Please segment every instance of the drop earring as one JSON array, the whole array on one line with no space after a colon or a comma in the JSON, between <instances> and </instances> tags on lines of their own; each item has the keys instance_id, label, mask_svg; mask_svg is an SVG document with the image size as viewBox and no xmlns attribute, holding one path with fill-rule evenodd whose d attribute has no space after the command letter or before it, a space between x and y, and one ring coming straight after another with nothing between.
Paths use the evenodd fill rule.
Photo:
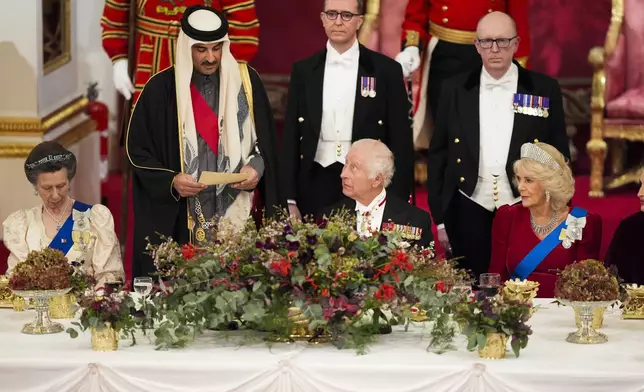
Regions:
<instances>
[{"instance_id":1,"label":"drop earring","mask_svg":"<svg viewBox=\"0 0 644 392\"><path fill-rule=\"evenodd\" d=\"M34 195L37 196L38 196L38 192L35 188L34 190Z\"/></svg>"},{"instance_id":2,"label":"drop earring","mask_svg":"<svg viewBox=\"0 0 644 392\"><path fill-rule=\"evenodd\" d=\"M546 198L546 202L549 203L551 198L551 196L549 191L547 191L545 192Z\"/></svg>"}]
</instances>

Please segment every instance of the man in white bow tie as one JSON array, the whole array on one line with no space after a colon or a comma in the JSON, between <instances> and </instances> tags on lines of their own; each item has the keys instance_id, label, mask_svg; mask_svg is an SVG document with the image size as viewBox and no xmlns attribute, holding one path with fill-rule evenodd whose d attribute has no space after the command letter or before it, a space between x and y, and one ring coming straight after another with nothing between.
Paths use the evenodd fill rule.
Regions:
<instances>
[{"instance_id":1,"label":"man in white bow tie","mask_svg":"<svg viewBox=\"0 0 644 392\"><path fill-rule=\"evenodd\" d=\"M428 198L433 220L438 226L438 239L444 249L456 257L463 257L460 262L462 267L472 270L475 278L487 271L490 260L492 222L496 209L505 204L512 204L518 201L519 193L513 182L512 164L519 158L521 144L528 142L544 142L554 146L569 159L570 155L565 126L561 91L557 81L545 75L527 70L513 60L521 41L512 18L502 12L492 12L479 20L474 43L482 61L482 67L456 76L443 82L434 133L428 153Z\"/></svg>"},{"instance_id":2,"label":"man in white bow tie","mask_svg":"<svg viewBox=\"0 0 644 392\"><path fill-rule=\"evenodd\" d=\"M357 32L363 21L363 0L326 0L320 17L328 39L326 49L294 64L290 80L288 104L286 113L280 166L284 189L289 205L289 211L292 216L315 215L323 208L338 203L343 196L340 175L345 164L345 158L353 141L368 138L381 140L393 151L397 170L388 191L407 201L413 188L413 148L411 123L408 117L409 105L401 66L394 60L361 46L357 39Z\"/></svg>"}]
</instances>

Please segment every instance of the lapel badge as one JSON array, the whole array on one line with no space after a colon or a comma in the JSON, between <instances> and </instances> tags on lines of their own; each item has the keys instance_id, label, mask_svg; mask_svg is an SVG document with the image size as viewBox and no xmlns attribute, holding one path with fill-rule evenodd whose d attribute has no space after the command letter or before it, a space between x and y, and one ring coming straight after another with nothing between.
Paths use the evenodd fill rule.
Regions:
<instances>
[{"instance_id":1,"label":"lapel badge","mask_svg":"<svg viewBox=\"0 0 644 392\"><path fill-rule=\"evenodd\" d=\"M375 77L370 77L369 80L369 97L371 98L375 98L376 96L376 91L375 86L376 84Z\"/></svg>"},{"instance_id":2,"label":"lapel badge","mask_svg":"<svg viewBox=\"0 0 644 392\"><path fill-rule=\"evenodd\" d=\"M366 98L369 94L368 85L368 77L362 76L361 79L361 95Z\"/></svg>"},{"instance_id":3,"label":"lapel badge","mask_svg":"<svg viewBox=\"0 0 644 392\"><path fill-rule=\"evenodd\" d=\"M517 93L515 95L516 113L523 114L524 114L526 109L525 106L525 96L526 95Z\"/></svg>"},{"instance_id":4,"label":"lapel badge","mask_svg":"<svg viewBox=\"0 0 644 392\"><path fill-rule=\"evenodd\" d=\"M542 108L543 114L541 115L545 118L548 118L549 116L548 109L549 111L549 98L547 97L541 97L539 98L543 98L542 104Z\"/></svg>"}]
</instances>

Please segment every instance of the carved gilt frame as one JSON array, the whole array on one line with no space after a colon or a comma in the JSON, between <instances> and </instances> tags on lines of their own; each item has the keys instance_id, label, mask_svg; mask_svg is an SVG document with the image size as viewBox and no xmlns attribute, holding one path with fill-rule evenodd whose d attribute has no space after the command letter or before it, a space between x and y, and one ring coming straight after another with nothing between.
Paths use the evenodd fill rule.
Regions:
<instances>
[{"instance_id":1,"label":"carved gilt frame","mask_svg":"<svg viewBox=\"0 0 644 392\"><path fill-rule=\"evenodd\" d=\"M46 62L43 56L43 74L46 75L60 68L71 61L71 26L72 22L71 17L71 0L59 0L62 8L61 12L62 16L61 20L62 26L62 31L61 36L63 49L61 54ZM44 38L43 40L43 48L44 46ZM47 1L49 0L42 0Z\"/></svg>"}]
</instances>

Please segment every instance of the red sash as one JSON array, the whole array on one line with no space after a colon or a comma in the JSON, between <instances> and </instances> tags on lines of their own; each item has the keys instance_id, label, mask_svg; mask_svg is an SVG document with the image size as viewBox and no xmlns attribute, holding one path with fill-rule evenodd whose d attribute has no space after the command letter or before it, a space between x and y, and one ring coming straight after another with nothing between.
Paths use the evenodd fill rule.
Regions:
<instances>
[{"instance_id":1,"label":"red sash","mask_svg":"<svg viewBox=\"0 0 644 392\"><path fill-rule=\"evenodd\" d=\"M190 86L195 125L197 131L206 142L216 156L218 153L219 130L218 127L218 116L212 109L192 82Z\"/></svg>"}]
</instances>

